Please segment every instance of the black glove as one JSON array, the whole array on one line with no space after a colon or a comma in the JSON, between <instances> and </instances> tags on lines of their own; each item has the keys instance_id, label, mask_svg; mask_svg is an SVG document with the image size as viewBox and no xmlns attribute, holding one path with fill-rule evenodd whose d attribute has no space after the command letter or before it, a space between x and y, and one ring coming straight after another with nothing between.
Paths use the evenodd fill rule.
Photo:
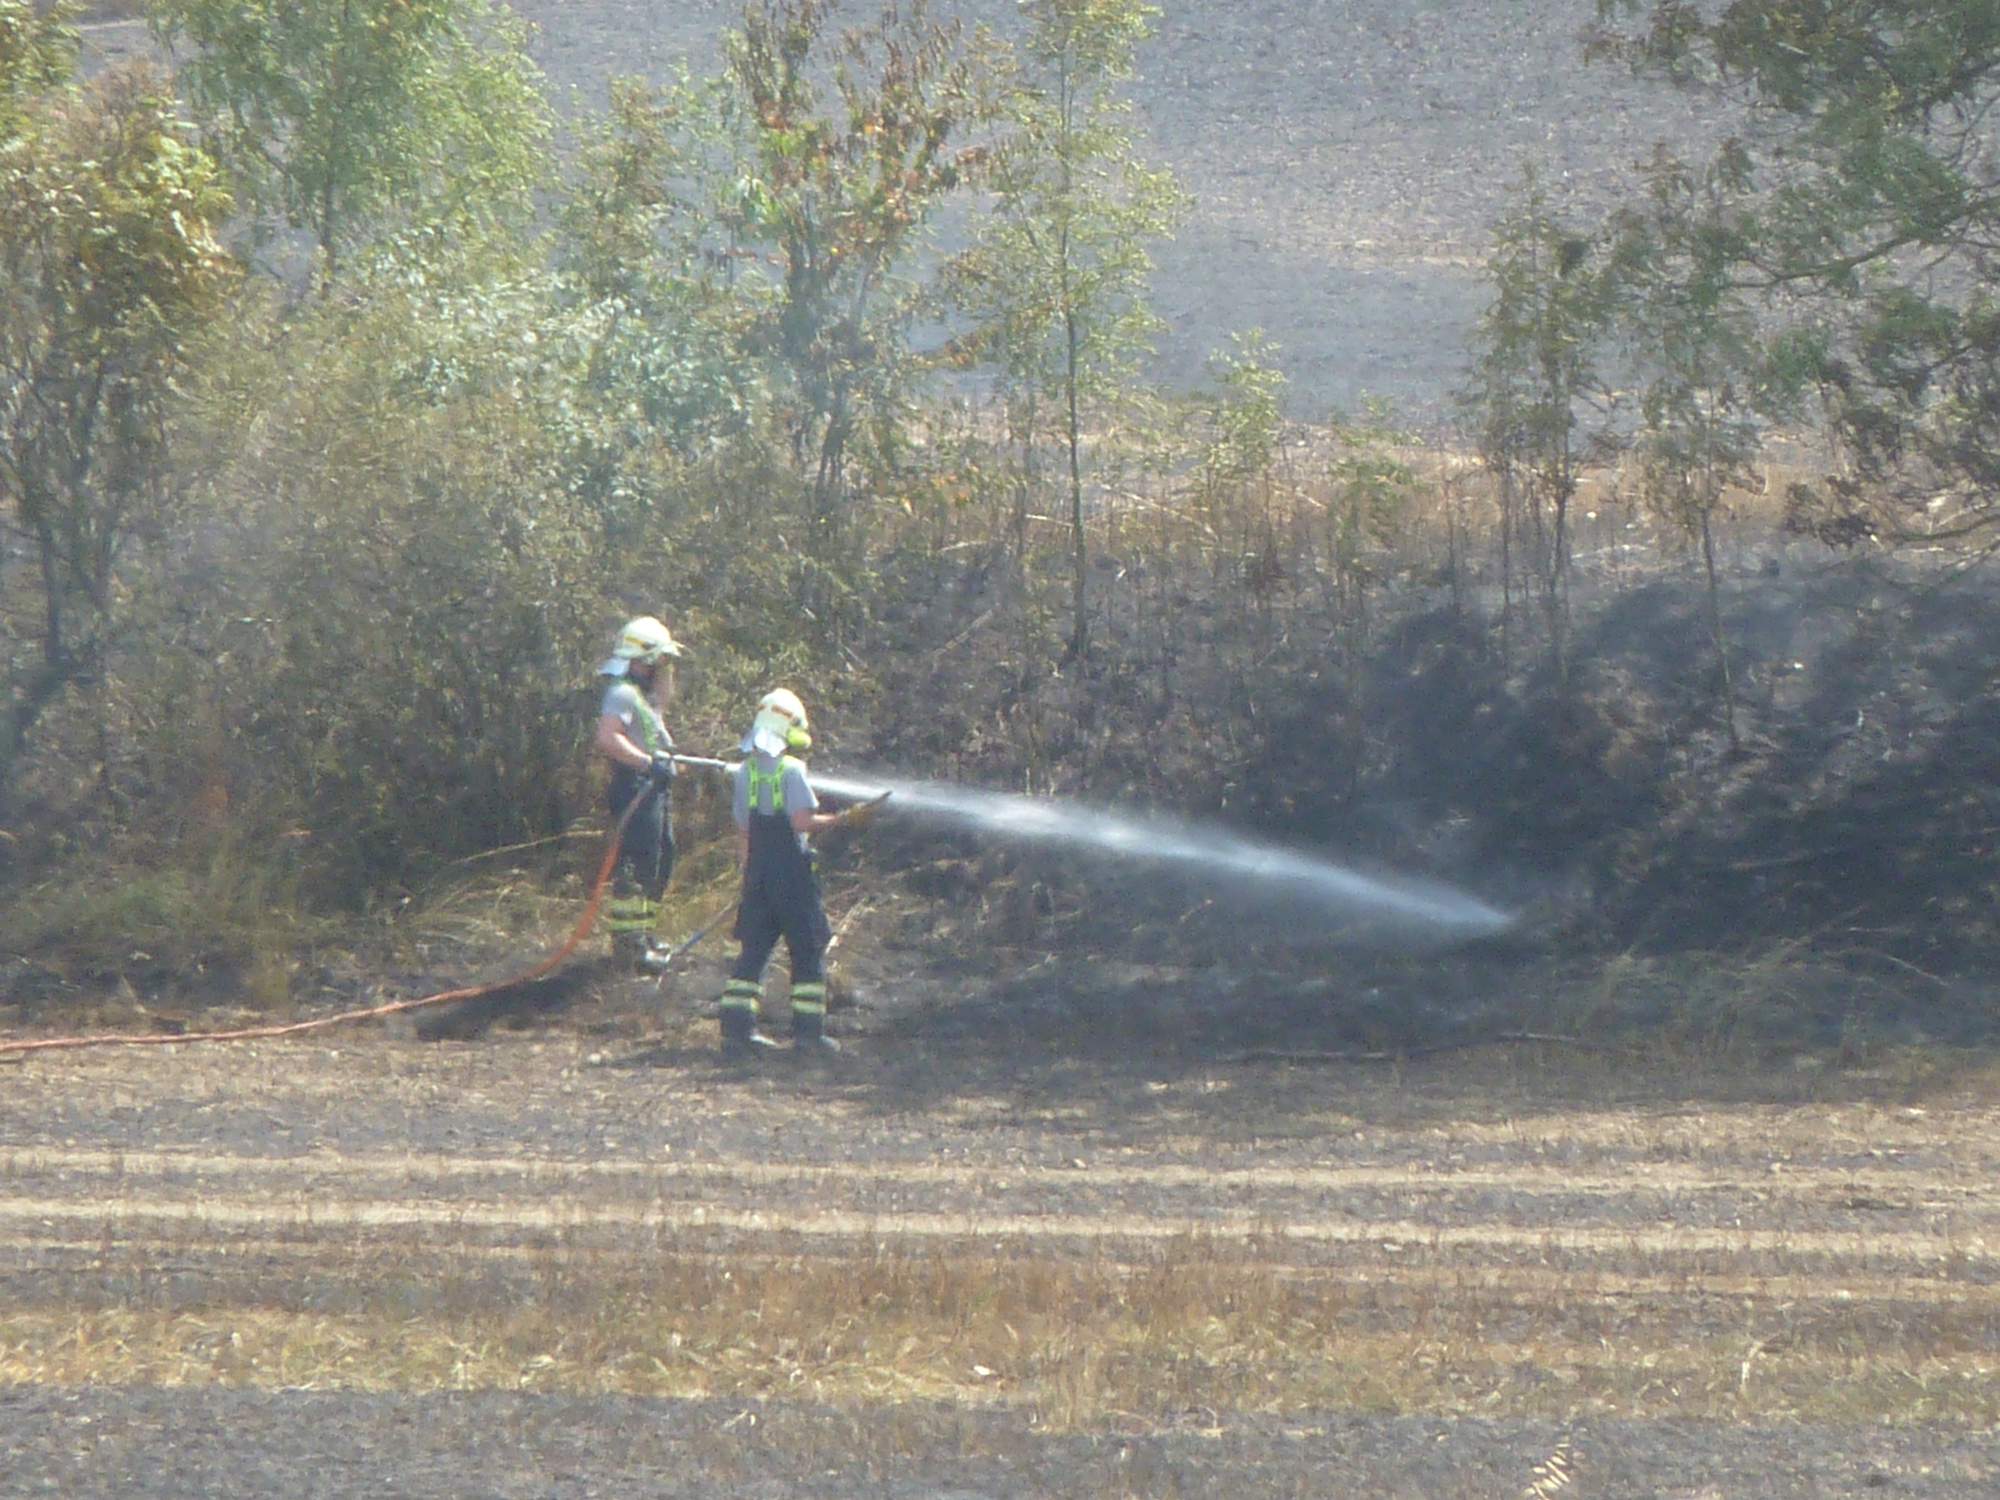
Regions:
<instances>
[{"instance_id":1,"label":"black glove","mask_svg":"<svg viewBox=\"0 0 2000 1500\"><path fill-rule=\"evenodd\" d=\"M678 767L669 753L658 753L653 756L648 773L651 781L657 786L665 786L678 776Z\"/></svg>"}]
</instances>

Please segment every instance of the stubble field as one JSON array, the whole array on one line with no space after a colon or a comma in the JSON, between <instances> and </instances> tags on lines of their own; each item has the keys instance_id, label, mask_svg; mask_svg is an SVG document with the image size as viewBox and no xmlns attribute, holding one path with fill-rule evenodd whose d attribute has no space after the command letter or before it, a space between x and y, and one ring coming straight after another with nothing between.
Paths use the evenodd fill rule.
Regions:
<instances>
[{"instance_id":1,"label":"stubble field","mask_svg":"<svg viewBox=\"0 0 2000 1500\"><path fill-rule=\"evenodd\" d=\"M1412 1064L1285 1068L1140 1055L1066 1058L993 1038L942 1050L920 1025L870 1023L839 1068L737 1075L711 1061L703 1007L673 1002L670 1013L433 1046L373 1035L308 1046L40 1057L7 1071L0 1127L0 1495L696 1495L1303 1495L1520 1496L1558 1452L1579 1496L1975 1495L2000 1486L2000 1200L1992 1075L1751 1079L1725 1072L1646 1080L1622 1060L1526 1046Z\"/></svg>"}]
</instances>

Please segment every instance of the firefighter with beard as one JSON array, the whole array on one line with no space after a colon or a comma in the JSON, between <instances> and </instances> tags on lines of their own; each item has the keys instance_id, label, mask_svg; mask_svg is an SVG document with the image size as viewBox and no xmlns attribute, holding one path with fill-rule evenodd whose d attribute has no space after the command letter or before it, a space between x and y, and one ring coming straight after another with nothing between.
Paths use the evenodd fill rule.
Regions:
<instances>
[{"instance_id":1,"label":"firefighter with beard","mask_svg":"<svg viewBox=\"0 0 2000 1500\"><path fill-rule=\"evenodd\" d=\"M665 969L665 953L654 946L654 929L661 901L674 869L675 851L671 818L671 786L676 773L673 738L662 715L673 694L674 662L683 652L661 620L641 615L622 628L611 656L597 668L597 676L607 679L593 744L611 764L608 799L613 826L638 799L619 844L606 920L616 958L641 974L658 974Z\"/></svg>"}]
</instances>

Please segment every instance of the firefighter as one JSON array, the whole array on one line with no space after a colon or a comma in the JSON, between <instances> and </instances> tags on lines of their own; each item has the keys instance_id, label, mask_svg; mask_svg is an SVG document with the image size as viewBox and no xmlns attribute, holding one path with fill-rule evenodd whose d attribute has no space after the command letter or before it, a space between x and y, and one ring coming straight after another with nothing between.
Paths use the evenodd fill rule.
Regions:
<instances>
[{"instance_id":1,"label":"firefighter","mask_svg":"<svg viewBox=\"0 0 2000 1500\"><path fill-rule=\"evenodd\" d=\"M654 923L674 867L675 851L671 818L671 785L675 775L674 742L661 713L674 691L674 662L683 651L662 622L648 615L631 619L621 631L611 656L597 668L597 675L607 679L593 743L612 765L607 799L614 825L635 799L642 799L624 828L605 919L616 957L639 973L656 974L665 969L665 953L653 946Z\"/></svg>"},{"instance_id":2,"label":"firefighter","mask_svg":"<svg viewBox=\"0 0 2000 1500\"><path fill-rule=\"evenodd\" d=\"M802 1059L831 1056L841 1049L825 1032L826 989L823 960L830 938L809 841L812 835L842 823L856 824L873 809L866 803L842 813L822 812L802 758L811 746L805 707L794 692L780 688L766 694L740 747L746 759L731 770L742 882L735 932L741 949L721 997L721 1033L724 1056L746 1060L776 1045L756 1027L763 970L780 937L786 941L790 966L790 1013L794 1055Z\"/></svg>"}]
</instances>

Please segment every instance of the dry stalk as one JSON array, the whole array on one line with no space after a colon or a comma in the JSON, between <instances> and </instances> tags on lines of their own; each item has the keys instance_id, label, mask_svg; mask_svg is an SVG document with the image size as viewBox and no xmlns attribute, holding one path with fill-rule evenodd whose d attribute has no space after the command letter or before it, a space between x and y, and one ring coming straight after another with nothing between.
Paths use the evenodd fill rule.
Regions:
<instances>
[{"instance_id":1,"label":"dry stalk","mask_svg":"<svg viewBox=\"0 0 2000 1500\"><path fill-rule=\"evenodd\" d=\"M1532 1467L1530 1483L1524 1488L1522 1500L1548 1500L1573 1482L1573 1441L1565 1436L1558 1444L1548 1458Z\"/></svg>"},{"instance_id":2,"label":"dry stalk","mask_svg":"<svg viewBox=\"0 0 2000 1500\"><path fill-rule=\"evenodd\" d=\"M1640 1056L1637 1049L1567 1035L1513 1031L1402 1048L1365 1050L1251 1049L1222 1060L1233 1063L1272 1062L1290 1063L1393 1062L1493 1045L1551 1045L1616 1056Z\"/></svg>"}]
</instances>

